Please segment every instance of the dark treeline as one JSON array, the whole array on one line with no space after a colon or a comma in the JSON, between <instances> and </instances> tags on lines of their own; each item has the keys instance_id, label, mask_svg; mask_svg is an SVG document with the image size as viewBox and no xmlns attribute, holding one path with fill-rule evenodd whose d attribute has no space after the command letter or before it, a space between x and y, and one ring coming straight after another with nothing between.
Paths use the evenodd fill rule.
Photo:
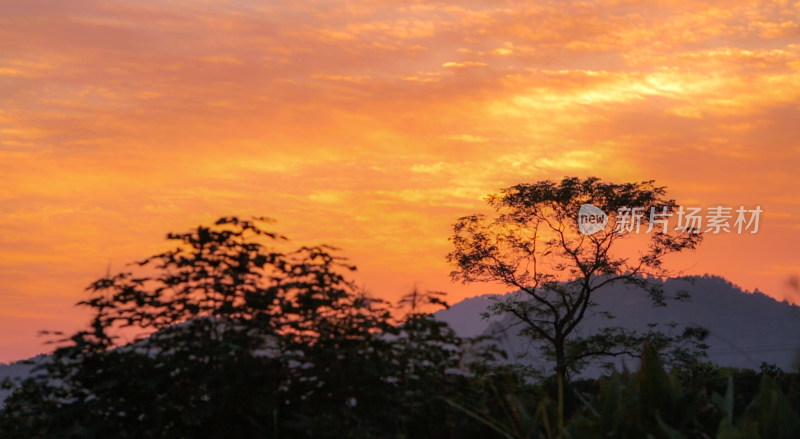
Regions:
<instances>
[{"instance_id":1,"label":"dark treeline","mask_svg":"<svg viewBox=\"0 0 800 439\"><path fill-rule=\"evenodd\" d=\"M703 330L691 327L673 338L654 331L642 335L616 328L579 338L571 332L593 308L592 293L612 281L642 288L659 307L674 299L642 275L662 273L661 256L696 246L701 236L655 237L639 261L612 255L609 247L624 235L606 230L590 238L574 234L574 211L588 200L608 213L623 205L676 205L650 183L611 185L595 179L566 179L559 184L547 182L513 187L490 199L500 215L492 221L480 216L463 217L454 228L453 277L463 281L501 281L523 293L498 301L489 313L518 316L521 332L540 344L542 357L555 364L552 375L535 379L525 368L508 362L487 340L460 338L431 312L447 306L443 293L412 291L395 305L365 295L347 276L353 268L330 247L320 246L285 250L287 238L263 228L267 220L228 217L186 233L167 235L176 247L131 265L131 270L103 277L90 285L88 298L79 304L92 310L92 320L85 330L59 338L56 350L28 380L4 383L14 389L0 416L0 438L675 438L800 438L800 376L764 364L760 371L720 368L703 360ZM585 365L621 354L642 358L637 372L615 372L595 380L574 380ZM549 238L534 246L539 228L550 227ZM537 252L545 252L553 266L546 270ZM573 279L565 282L550 274L560 269Z\"/></svg>"}]
</instances>

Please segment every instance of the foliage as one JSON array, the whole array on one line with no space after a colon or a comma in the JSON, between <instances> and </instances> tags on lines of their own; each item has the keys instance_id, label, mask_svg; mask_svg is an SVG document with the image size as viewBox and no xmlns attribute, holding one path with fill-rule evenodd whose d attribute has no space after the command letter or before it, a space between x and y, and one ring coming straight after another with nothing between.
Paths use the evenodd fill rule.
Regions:
<instances>
[{"instance_id":1,"label":"foliage","mask_svg":"<svg viewBox=\"0 0 800 439\"><path fill-rule=\"evenodd\" d=\"M395 307L364 295L342 274L354 269L328 247L303 247L289 252L277 249L286 238L263 229L264 219L222 218L210 227L200 227L188 233L167 235L177 247L137 263L130 271L104 277L88 287L91 294L82 304L94 311L89 327L68 337L41 368L41 374L18 383L0 415L0 438L348 438L789 438L800 437L800 377L763 364L761 372L721 368L700 361L691 353L668 373L662 361L669 341L652 334L642 354L641 370L573 383L565 412L551 381L532 382L517 366L497 363L499 353L482 340L463 340L429 311L446 305L443 293L413 290Z\"/></svg>"},{"instance_id":2,"label":"foliage","mask_svg":"<svg viewBox=\"0 0 800 439\"><path fill-rule=\"evenodd\" d=\"M590 335L578 335L581 322L596 307L593 297L604 285L625 284L645 290L656 305L665 305L668 298L660 282L653 282L649 276L664 276L668 273L662 264L666 255L696 248L703 236L696 230L654 232L646 235L644 249L636 258L618 252L619 241L633 237L639 227L624 227L633 217L625 218L618 213L626 209L639 209L646 214L639 219L641 226L657 225L647 213L671 215L677 210L676 201L665 198L665 188L654 186L652 181L621 184L607 183L593 177L588 179L566 178L559 183L548 181L512 186L488 197L488 204L496 210L494 217L478 214L462 217L454 225L451 239L454 248L447 258L456 267L450 276L462 282L494 282L518 291L495 302L490 308L490 314L512 316L523 334L537 343L543 357L553 362L559 388L559 412L563 411L563 385L571 373L577 372L594 360L623 355L635 356L644 342L664 348L687 342L702 341L702 330L690 330L673 339L654 329L642 335L621 327L610 326ZM583 234L578 223L578 212L587 203L608 213L609 225L593 234ZM599 313L607 318L614 318L606 313Z\"/></svg>"},{"instance_id":3,"label":"foliage","mask_svg":"<svg viewBox=\"0 0 800 439\"><path fill-rule=\"evenodd\" d=\"M449 327L417 309L420 304L446 305L438 294L413 292L401 305L412 305L404 317L396 321L388 304L365 296L341 273L354 269L328 247L306 247L282 253L271 245L286 240L282 235L263 230L264 219L243 220L234 217L221 219L214 225L167 237L178 244L174 249L138 262L134 270L102 278L88 287L92 297L80 303L94 311L90 327L67 338L46 365L45 377L28 379L7 401L0 425L4 437L380 437L419 437L423 431L441 436L465 428L441 398L473 398L477 388L469 383L492 374L489 367L475 373L483 357L467 358L462 355L464 343ZM453 418L446 425L439 420Z\"/></svg>"},{"instance_id":4,"label":"foliage","mask_svg":"<svg viewBox=\"0 0 800 439\"><path fill-rule=\"evenodd\" d=\"M508 394L505 399L514 403L506 405L502 414L489 414L487 408L474 405L458 408L489 426L501 437L512 439L623 438L654 438L665 439L688 438L747 439L800 437L800 416L786 392L786 388L766 371L755 376L760 382L755 388L743 394L735 390L741 372L718 367L714 372L724 379L723 392L687 387L675 371L668 373L654 348L647 346L642 353L640 371L619 373L581 384L590 384L576 395L582 402L577 410L571 413L563 429L554 428L556 404L549 398L526 399L519 393ZM741 411L736 409L736 398L747 397L747 402ZM524 388L517 387L517 392Z\"/></svg>"},{"instance_id":5,"label":"foliage","mask_svg":"<svg viewBox=\"0 0 800 439\"><path fill-rule=\"evenodd\" d=\"M670 439L681 438L787 438L800 437L800 416L792 410L788 399L768 374L762 374L760 388L740 416L735 416L735 405L734 378L728 375L724 394L685 388L676 374L667 374L654 349L647 347L644 352L640 371L634 375L616 374L602 382L599 394L590 397L582 414L573 418L570 427L570 437L626 438L649 437Z\"/></svg>"}]
</instances>

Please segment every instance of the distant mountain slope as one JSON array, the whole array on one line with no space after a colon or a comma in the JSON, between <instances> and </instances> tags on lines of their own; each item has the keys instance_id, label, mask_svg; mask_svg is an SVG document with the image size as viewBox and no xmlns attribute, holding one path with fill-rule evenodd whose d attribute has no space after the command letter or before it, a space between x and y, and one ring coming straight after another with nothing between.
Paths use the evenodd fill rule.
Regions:
<instances>
[{"instance_id":1,"label":"distant mountain slope","mask_svg":"<svg viewBox=\"0 0 800 439\"><path fill-rule=\"evenodd\" d=\"M32 371L36 364L40 364L48 358L47 355L42 354L27 360L25 360L9 364L4 364L0 365L0 383L1 383L8 378L15 380L21 379L30 376ZM2 407L2 403L12 391L10 390L0 388L0 407Z\"/></svg>"},{"instance_id":2,"label":"distant mountain slope","mask_svg":"<svg viewBox=\"0 0 800 439\"><path fill-rule=\"evenodd\" d=\"M695 278L693 284L675 279L666 281L665 288L671 292L684 289L691 293L692 300L682 303L671 303L666 307L655 308L643 292L620 287L605 288L597 293L598 311L607 311L617 317L611 321L588 316L581 327L584 335L604 326L622 326L642 330L650 323L678 322L678 330L686 325L706 327L710 332L708 339L710 360L721 365L757 369L762 362L773 363L784 369L790 369L796 354L800 349L800 308L774 299L759 292L746 292L720 277L705 276ZM522 361L541 368L549 366L539 359L537 353L524 338L517 336L514 330L500 331L514 323L510 318L485 320L480 317L496 295L483 295L464 300L436 314L438 318L449 323L460 336L493 335L500 345L515 357L522 354ZM8 365L0 365L0 381L7 377L17 378L29 375L32 365L19 362ZM0 407L9 392L0 389ZM34 358L35 362L45 361L48 357L42 354ZM627 364L634 368L637 361L628 359Z\"/></svg>"},{"instance_id":3,"label":"distant mountain slope","mask_svg":"<svg viewBox=\"0 0 800 439\"><path fill-rule=\"evenodd\" d=\"M481 319L481 314L485 312L487 308L492 302L492 298L503 297L501 295L488 294L465 299L453 305L448 309L442 310L434 314L441 320L446 321L457 334L462 337L475 337L483 334L489 328L489 321Z\"/></svg>"},{"instance_id":4,"label":"distant mountain slope","mask_svg":"<svg viewBox=\"0 0 800 439\"><path fill-rule=\"evenodd\" d=\"M653 307L645 293L620 286L614 286L602 289L596 295L597 311L608 311L617 318L609 321L596 316L587 317L580 329L584 335L606 326L620 326L641 330L646 329L648 323L678 322L677 331L686 326L702 326L711 331L707 340L709 360L721 365L757 369L762 362L773 363L784 369L791 368L796 354L800 349L800 307L776 300L759 292L746 292L722 278L714 276L693 277L693 283L677 279L667 280L664 285L667 291L688 290L692 296L690 301L680 303L672 302L666 307ZM517 335L514 329L500 333L515 321L511 318L494 318L488 322L479 316L491 302L491 294L464 300L436 314L439 318L449 323L461 336L472 336L477 334L494 335L501 346L513 355L524 355L523 362L540 367L547 367L527 340ZM636 361L628 359L627 364L634 366Z\"/></svg>"}]
</instances>

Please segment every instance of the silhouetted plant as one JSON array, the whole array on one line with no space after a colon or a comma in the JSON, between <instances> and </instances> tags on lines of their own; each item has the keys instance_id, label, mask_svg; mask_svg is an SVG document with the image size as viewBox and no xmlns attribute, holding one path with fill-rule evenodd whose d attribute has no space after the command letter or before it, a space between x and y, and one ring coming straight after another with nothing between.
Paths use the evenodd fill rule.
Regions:
<instances>
[{"instance_id":1,"label":"silhouetted plant","mask_svg":"<svg viewBox=\"0 0 800 439\"><path fill-rule=\"evenodd\" d=\"M623 224L618 210L638 208L647 213L652 209L659 214L672 214L677 208L676 201L665 198L664 188L654 186L652 181L621 184L605 183L596 178L565 178L559 183L548 181L512 186L488 197L488 202L498 213L491 217L479 214L462 217L454 225L451 239L454 248L447 258L456 268L450 275L458 281L497 283L521 292L500 298L489 308L489 314L512 316L524 335L537 342L543 357L552 361L558 385L559 425L564 421L564 383L572 372L578 371L593 360L623 355L636 356L645 340L661 347L674 346L680 342L699 340L702 332L689 332L676 339L654 330L639 334L625 328L611 326L589 335L579 336L576 330L595 305L593 297L600 288L613 284L628 284L646 291L657 305L664 305L668 298L660 282L650 282L646 275L665 276L668 271L661 265L665 255L695 248L702 239L702 234L688 229L680 234L672 230L647 234L645 250L637 257L617 253L618 242L634 234L633 228L615 227ZM578 223L578 211L586 204L591 204L608 214L608 226L591 234L582 233ZM646 213L639 221L646 227L652 222ZM606 312L599 315L611 318Z\"/></svg>"},{"instance_id":2,"label":"silhouetted plant","mask_svg":"<svg viewBox=\"0 0 800 439\"><path fill-rule=\"evenodd\" d=\"M592 381L591 391L578 392L582 407L566 420L563 429L554 428L557 403L545 397L525 398L526 386L518 384L510 387L498 410L476 403L466 404L451 402L453 406L485 425L501 437L512 439L550 439L653 438L666 439L689 438L706 439L710 438L725 439L791 438L800 436L800 418L783 391L769 374L761 374L761 382L749 397L745 409L738 413L735 408L736 378L723 368L718 370L726 375L721 393L709 390L685 387L675 371L668 373L654 348L647 345L643 351L639 371L632 373L625 371Z\"/></svg>"},{"instance_id":3,"label":"silhouetted plant","mask_svg":"<svg viewBox=\"0 0 800 439\"><path fill-rule=\"evenodd\" d=\"M459 399L475 391L468 383L476 376L464 362L460 339L443 323L412 307L404 318L396 321L388 304L365 296L342 273L355 269L325 246L305 247L286 252L273 247L286 237L263 229L264 218L245 220L229 217L187 233L167 235L177 246L173 249L138 262L134 270L106 276L89 286L90 298L79 303L94 312L89 328L66 338L45 365L46 375L25 381L7 401L0 423L4 437L316 437L421 437L421 433L442 437L457 430L469 431L440 398ZM437 294L424 294L421 299L432 304L445 304ZM450 424L437 421L449 417Z\"/></svg>"},{"instance_id":4,"label":"silhouetted plant","mask_svg":"<svg viewBox=\"0 0 800 439\"><path fill-rule=\"evenodd\" d=\"M176 248L138 262L130 271L104 277L89 286L90 297L80 303L94 313L88 328L60 341L61 345L40 368L40 374L20 382L6 402L0 418L0 438L281 438L642 438L799 438L797 377L765 364L761 372L733 370L691 360L667 373L662 363L666 346L675 341L656 333L643 337L661 345L647 345L639 372L583 381L571 391L578 402L563 419L562 405L548 395L547 382L530 382L515 365L497 364L498 351L481 340L462 339L430 312L446 305L443 293L412 290L395 307L362 294L344 274L354 268L325 245L281 252L282 235L263 230L264 219L244 220L230 217L188 233L167 235Z\"/></svg>"}]
</instances>

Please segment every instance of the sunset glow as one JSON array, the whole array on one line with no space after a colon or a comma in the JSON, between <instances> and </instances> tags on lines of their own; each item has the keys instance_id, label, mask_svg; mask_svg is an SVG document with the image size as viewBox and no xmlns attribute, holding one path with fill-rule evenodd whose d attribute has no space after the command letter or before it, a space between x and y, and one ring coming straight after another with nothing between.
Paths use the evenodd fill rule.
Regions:
<instances>
[{"instance_id":1,"label":"sunset glow","mask_svg":"<svg viewBox=\"0 0 800 439\"><path fill-rule=\"evenodd\" d=\"M393 300L413 287L448 291L451 303L476 294L501 291L491 286L464 286L450 282L446 257L451 226L459 216L487 210L483 196L516 183L592 175L615 182L655 180L683 205L763 208L759 233L710 235L696 253L669 261L686 274L714 273L748 289L799 302L786 280L800 273L800 192L800 1L648 1L416 2L364 0L282 2L234 1L76 1L4 0L0 8L0 361L16 360L48 350L36 333L41 329L71 331L83 326L88 316L73 305L84 297L83 288L107 271L166 248L164 236L229 215L265 215L278 220L274 227L298 245L325 243L339 247L359 269L355 279L374 295Z\"/></svg>"}]
</instances>

